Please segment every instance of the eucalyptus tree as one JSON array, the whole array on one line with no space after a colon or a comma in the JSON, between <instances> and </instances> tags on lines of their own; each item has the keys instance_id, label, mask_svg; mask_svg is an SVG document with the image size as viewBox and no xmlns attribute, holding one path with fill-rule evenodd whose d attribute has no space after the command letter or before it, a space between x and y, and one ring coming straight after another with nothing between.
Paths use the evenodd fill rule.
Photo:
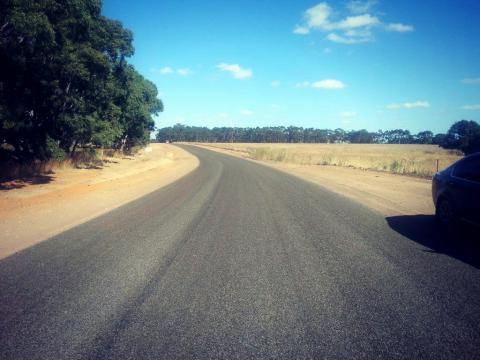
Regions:
<instances>
[{"instance_id":1,"label":"eucalyptus tree","mask_svg":"<svg viewBox=\"0 0 480 360\"><path fill-rule=\"evenodd\" d=\"M155 86L143 78L125 60L134 53L132 33L119 22L101 15L102 2L98 0L1 0L0 23L0 124L0 144L7 144L11 155L18 159L47 158L51 155L52 147L56 147L71 155L78 146L110 146L128 137L130 144L148 139L146 132L154 130L151 115L162 109Z\"/></svg>"}]
</instances>

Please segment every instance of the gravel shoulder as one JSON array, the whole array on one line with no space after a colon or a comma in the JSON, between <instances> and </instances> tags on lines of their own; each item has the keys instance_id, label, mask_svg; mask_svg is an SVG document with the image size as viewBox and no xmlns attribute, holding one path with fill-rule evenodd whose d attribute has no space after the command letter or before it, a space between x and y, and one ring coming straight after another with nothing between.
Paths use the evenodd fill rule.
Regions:
<instances>
[{"instance_id":1,"label":"gravel shoulder","mask_svg":"<svg viewBox=\"0 0 480 360\"><path fill-rule=\"evenodd\" d=\"M431 180L382 172L355 169L343 167L312 165L303 165L275 162L252 160L248 158L246 153L222 149L204 144L196 146L242 158L272 167L314 183L334 192L359 202L385 216L433 214L434 210L431 195Z\"/></svg>"},{"instance_id":2,"label":"gravel shoulder","mask_svg":"<svg viewBox=\"0 0 480 360\"><path fill-rule=\"evenodd\" d=\"M195 169L200 164L196 157L184 150L170 144L151 144L150 149L134 157L115 158L99 168L87 169L61 169L52 174L22 184L18 184L13 188L0 190L0 259L19 251L136 199L171 183Z\"/></svg>"}]
</instances>

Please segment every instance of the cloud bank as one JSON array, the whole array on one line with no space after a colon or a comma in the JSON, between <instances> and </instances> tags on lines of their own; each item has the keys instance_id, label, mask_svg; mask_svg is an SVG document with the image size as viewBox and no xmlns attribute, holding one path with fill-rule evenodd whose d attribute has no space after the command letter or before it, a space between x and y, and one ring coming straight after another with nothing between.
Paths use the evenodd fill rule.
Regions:
<instances>
[{"instance_id":1,"label":"cloud bank","mask_svg":"<svg viewBox=\"0 0 480 360\"><path fill-rule=\"evenodd\" d=\"M383 24L379 17L370 13L378 1L371 0L369 1L350 1L346 6L348 14L339 18L336 15L339 11L334 10L327 2L322 2L304 11L301 24L294 27L293 33L299 35L307 35L314 31L327 32L326 39L333 42L344 44L356 44L374 41L374 32L382 29L389 32L405 33L414 31L414 26L401 23L397 23Z\"/></svg>"}]
</instances>

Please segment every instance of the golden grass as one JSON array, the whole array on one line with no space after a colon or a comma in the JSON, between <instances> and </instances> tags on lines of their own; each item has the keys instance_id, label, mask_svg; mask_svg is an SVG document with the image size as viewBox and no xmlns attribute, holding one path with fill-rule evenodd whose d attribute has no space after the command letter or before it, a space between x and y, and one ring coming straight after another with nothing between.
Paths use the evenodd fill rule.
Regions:
<instances>
[{"instance_id":1,"label":"golden grass","mask_svg":"<svg viewBox=\"0 0 480 360\"><path fill-rule=\"evenodd\" d=\"M205 144L205 145L240 152L252 159L306 165L325 165L349 167L367 170L383 171L400 174L427 177L431 177L437 170L437 159L439 163L439 170L443 169L462 157L461 153L457 151L446 150L434 145L360 144L260 144L226 143Z\"/></svg>"},{"instance_id":2,"label":"golden grass","mask_svg":"<svg viewBox=\"0 0 480 360\"><path fill-rule=\"evenodd\" d=\"M69 169L78 168L76 169L87 168L97 168L102 166L104 162L108 162L112 159L125 156L124 153L110 149L95 149L92 151L86 151L79 149L73 157L62 160L51 160L43 161L35 160L25 163L21 163L11 162L0 165L0 181L8 181L14 179L19 179L39 175L46 175L55 173L56 170Z\"/></svg>"}]
</instances>

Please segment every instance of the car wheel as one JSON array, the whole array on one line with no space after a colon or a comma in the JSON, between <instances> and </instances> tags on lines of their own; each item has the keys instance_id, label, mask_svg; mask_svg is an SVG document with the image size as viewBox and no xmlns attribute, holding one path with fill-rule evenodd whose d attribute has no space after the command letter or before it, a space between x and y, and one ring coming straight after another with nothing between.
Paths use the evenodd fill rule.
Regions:
<instances>
[{"instance_id":1,"label":"car wheel","mask_svg":"<svg viewBox=\"0 0 480 360\"><path fill-rule=\"evenodd\" d=\"M440 200L439 200L436 207L435 218L443 225L448 225L448 226L452 225L456 222L456 218L454 210L452 203L448 199L444 198Z\"/></svg>"}]
</instances>

